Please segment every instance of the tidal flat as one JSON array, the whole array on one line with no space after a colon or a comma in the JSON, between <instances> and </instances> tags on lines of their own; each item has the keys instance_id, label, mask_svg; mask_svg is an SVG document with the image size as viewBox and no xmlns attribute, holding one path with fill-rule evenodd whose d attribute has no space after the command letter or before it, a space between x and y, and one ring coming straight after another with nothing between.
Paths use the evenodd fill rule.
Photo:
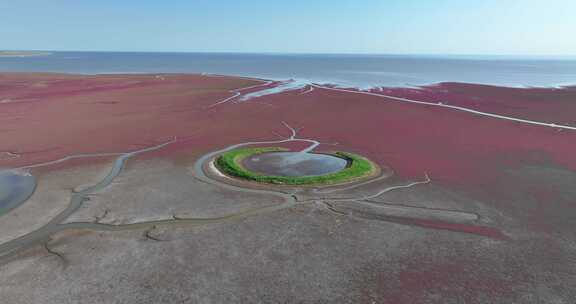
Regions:
<instances>
[{"instance_id":1,"label":"tidal flat","mask_svg":"<svg viewBox=\"0 0 576 304\"><path fill-rule=\"evenodd\" d=\"M437 91L435 87L406 90L387 88L371 92L314 85L241 100L242 96L281 85L268 80L193 74L87 75L41 73L2 73L0 100L11 100L0 104L0 151L9 156L0 159L1 169L29 168L37 183L33 195L0 218L0 294L6 303L103 303L113 298L121 303L251 303L264 302L309 303L335 302L372 303L568 303L576 297L573 286L576 270L574 259L576 238L573 228L576 174L576 135L565 115L576 92L571 88L532 89L479 87L472 85L444 85L449 92ZM314 152L343 151L364 155L383 169L377 176L344 185L303 188L245 184L210 172L210 161L225 150L242 146L261 147L277 144L291 151L301 151L315 141ZM457 106L556 125L534 125L432 105L436 93L462 102ZM522 108L516 106L523 95L537 96ZM548 112L537 114L539 100L546 101ZM473 100L493 100L488 104L475 104ZM76 207L64 216L73 202Z\"/></svg>"}]
</instances>

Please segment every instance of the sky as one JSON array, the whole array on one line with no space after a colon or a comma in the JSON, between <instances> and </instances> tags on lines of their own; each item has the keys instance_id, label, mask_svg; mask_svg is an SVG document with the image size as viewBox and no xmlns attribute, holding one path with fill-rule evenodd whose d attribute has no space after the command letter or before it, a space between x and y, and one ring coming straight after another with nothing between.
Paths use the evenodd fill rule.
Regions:
<instances>
[{"instance_id":1,"label":"sky","mask_svg":"<svg viewBox=\"0 0 576 304\"><path fill-rule=\"evenodd\" d=\"M234 52L428 54L515 55L576 55L576 1L572 0L314 0L271 1L257 0L161 0L1 0L0 5L0 49L17 50L139 51L194 52Z\"/></svg>"}]
</instances>

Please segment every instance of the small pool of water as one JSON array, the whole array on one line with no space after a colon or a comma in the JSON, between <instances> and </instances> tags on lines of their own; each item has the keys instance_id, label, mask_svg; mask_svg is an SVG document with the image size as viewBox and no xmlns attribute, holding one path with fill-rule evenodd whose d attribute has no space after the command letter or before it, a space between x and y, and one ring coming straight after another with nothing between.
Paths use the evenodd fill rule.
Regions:
<instances>
[{"instance_id":1,"label":"small pool of water","mask_svg":"<svg viewBox=\"0 0 576 304\"><path fill-rule=\"evenodd\" d=\"M292 152L270 152L266 153L256 154L246 158L242 164L246 169L255 172L266 175L295 177L298 176L308 176L323 175L336 172L345 168L347 164L346 160L335 156L323 154Z\"/></svg>"},{"instance_id":2,"label":"small pool of water","mask_svg":"<svg viewBox=\"0 0 576 304\"><path fill-rule=\"evenodd\" d=\"M1 215L18 206L28 199L34 191L36 186L36 179L31 175L26 172L18 170L0 170L0 215Z\"/></svg>"}]
</instances>

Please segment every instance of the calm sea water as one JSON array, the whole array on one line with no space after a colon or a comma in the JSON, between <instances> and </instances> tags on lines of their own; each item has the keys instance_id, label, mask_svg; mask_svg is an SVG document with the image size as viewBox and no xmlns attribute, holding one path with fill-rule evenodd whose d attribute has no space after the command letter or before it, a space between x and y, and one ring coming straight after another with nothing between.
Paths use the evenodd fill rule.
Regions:
<instances>
[{"instance_id":1,"label":"calm sea water","mask_svg":"<svg viewBox=\"0 0 576 304\"><path fill-rule=\"evenodd\" d=\"M295 79L301 81L323 83L331 83L342 86L364 87L379 86L413 86L448 81L478 83L511 86L556 86L576 84L576 57L552 58L457 56L414 56L392 55L335 55L255 54L209 53L126 53L104 52L56 52L49 56L29 57L0 57L0 71L94 73L207 73L254 77L278 80Z\"/></svg>"}]
</instances>

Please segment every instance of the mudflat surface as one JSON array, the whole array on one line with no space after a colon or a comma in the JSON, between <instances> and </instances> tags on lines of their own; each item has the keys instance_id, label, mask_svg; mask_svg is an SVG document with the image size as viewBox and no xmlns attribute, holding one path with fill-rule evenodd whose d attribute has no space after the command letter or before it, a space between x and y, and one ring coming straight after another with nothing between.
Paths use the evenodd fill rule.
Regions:
<instances>
[{"instance_id":1,"label":"mudflat surface","mask_svg":"<svg viewBox=\"0 0 576 304\"><path fill-rule=\"evenodd\" d=\"M31 170L30 174L36 176L37 186L31 197L24 203L0 217L0 242L5 242L35 230L48 222L60 212L66 208L69 203L70 192L75 189L87 184L93 184L107 174L111 167L111 162L105 159L101 159L94 163L81 166L72 166L58 170L51 168L44 168L53 170L43 172L39 170Z\"/></svg>"},{"instance_id":2,"label":"mudflat surface","mask_svg":"<svg viewBox=\"0 0 576 304\"><path fill-rule=\"evenodd\" d=\"M174 216L187 217L199 217L203 218L218 217L252 208L261 207L280 203L279 199L273 196L257 195L231 191L207 184L195 179L190 166L178 166L171 161L157 159L155 160L135 161L106 190L93 196L90 202L71 216L66 222L91 221L98 217L100 223L123 224L154 220L170 219Z\"/></svg>"},{"instance_id":3,"label":"mudflat surface","mask_svg":"<svg viewBox=\"0 0 576 304\"><path fill-rule=\"evenodd\" d=\"M37 165L30 172L38 181L33 197L0 218L0 253L12 241L43 226L68 206L71 196L105 179L123 153L163 144L167 145L131 157L109 185L86 195L86 201L49 236L21 250L0 256L0 296L8 303L123 303L573 303L576 278L576 234L574 230L576 194L576 131L491 118L452 109L408 103L386 98L382 94L431 102L438 93L450 103L498 114L569 125L574 89L511 89L462 84L443 84L427 88L383 90L369 94L312 87L242 100L243 95L279 84L231 77L168 74L134 75L0 74L0 168L15 168ZM345 151L361 154L388 170L385 175L351 185L325 188L266 188L249 191L202 175L196 162L213 152L247 142L275 142L302 151L309 143L297 139L312 139L321 143L314 152Z\"/></svg>"}]
</instances>

